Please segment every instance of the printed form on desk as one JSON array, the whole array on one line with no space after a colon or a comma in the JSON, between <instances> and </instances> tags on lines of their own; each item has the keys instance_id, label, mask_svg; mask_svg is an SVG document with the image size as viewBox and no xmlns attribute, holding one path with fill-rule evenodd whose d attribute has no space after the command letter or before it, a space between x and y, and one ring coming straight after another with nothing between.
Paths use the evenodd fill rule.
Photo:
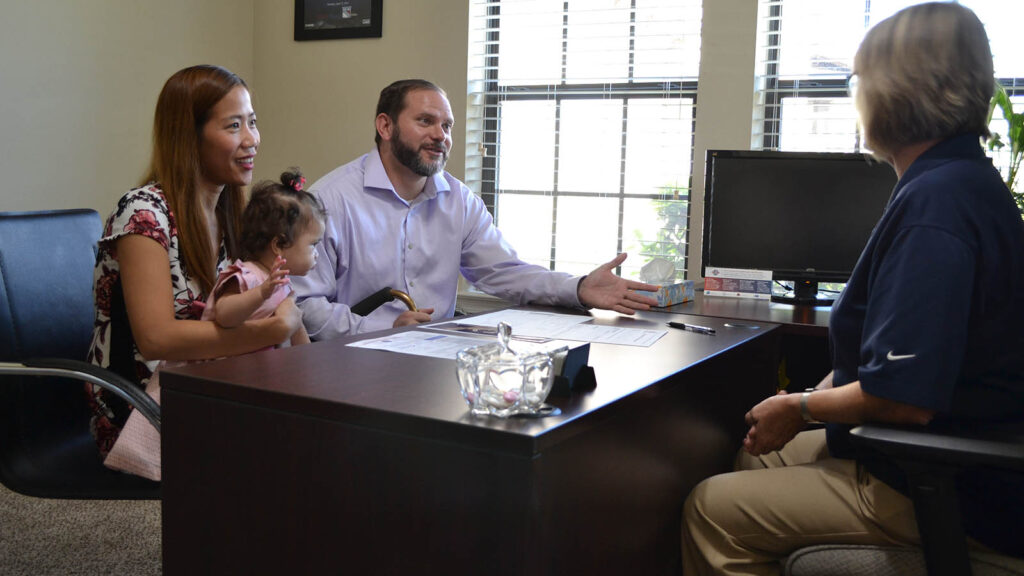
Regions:
<instances>
[{"instance_id":1,"label":"printed form on desk","mask_svg":"<svg viewBox=\"0 0 1024 576\"><path fill-rule=\"evenodd\" d=\"M520 336L545 338L648 347L652 345L668 331L660 329L628 328L590 324L592 317L545 312L508 309L477 316L458 320L459 324L490 327L495 328L500 321L511 325L513 338ZM435 326L443 330L443 324Z\"/></svg>"},{"instance_id":2,"label":"printed form on desk","mask_svg":"<svg viewBox=\"0 0 1024 576\"><path fill-rule=\"evenodd\" d=\"M661 329L627 328L591 324L592 317L532 311L503 310L496 312L446 323L422 326L417 330L402 332L382 337L349 343L347 346L387 350L403 353L453 359L458 351L464 348L492 342L487 336L496 334L497 322L505 322L511 326L513 340L519 337L529 341L554 339L646 347L651 346L668 331ZM448 332L452 333L439 333L434 330ZM475 336L458 335L469 333ZM470 327L481 327L479 331Z\"/></svg>"},{"instance_id":3,"label":"printed form on desk","mask_svg":"<svg viewBox=\"0 0 1024 576\"><path fill-rule=\"evenodd\" d=\"M447 359L455 359L457 353L463 349L484 344L490 341L474 337L461 336L416 330L412 330L377 338L357 341L347 344L347 346L390 351L394 352Z\"/></svg>"}]
</instances>

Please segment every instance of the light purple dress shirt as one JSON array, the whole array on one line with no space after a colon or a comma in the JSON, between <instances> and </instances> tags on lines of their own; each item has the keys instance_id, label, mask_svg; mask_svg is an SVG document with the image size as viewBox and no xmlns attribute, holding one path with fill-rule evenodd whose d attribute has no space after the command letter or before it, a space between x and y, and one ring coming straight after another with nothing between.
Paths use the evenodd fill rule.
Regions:
<instances>
[{"instance_id":1,"label":"light purple dress shirt","mask_svg":"<svg viewBox=\"0 0 1024 576\"><path fill-rule=\"evenodd\" d=\"M454 315L459 272L483 292L520 304L528 303L580 307L576 289L580 278L521 261L496 228L482 200L446 171L428 178L423 192L410 203L399 197L385 171L377 149L329 173L312 185L311 191L321 199L328 213L324 240L318 247L317 265L304 277L291 277L306 328L312 340L323 340L345 335L391 328L406 305L396 300L363 317L351 313L349 306L387 286L407 292L420 308L434 308L433 319L449 318Z\"/></svg>"}]
</instances>

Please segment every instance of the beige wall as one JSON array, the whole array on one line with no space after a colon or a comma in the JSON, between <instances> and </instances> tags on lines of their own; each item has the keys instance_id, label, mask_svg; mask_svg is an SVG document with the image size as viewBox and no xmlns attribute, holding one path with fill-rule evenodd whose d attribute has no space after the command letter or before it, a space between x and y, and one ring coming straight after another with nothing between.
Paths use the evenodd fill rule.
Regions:
<instances>
[{"instance_id":1,"label":"beige wall","mask_svg":"<svg viewBox=\"0 0 1024 576\"><path fill-rule=\"evenodd\" d=\"M446 90L459 125L465 116L468 22L468 0L388 0L384 3L383 38L294 42L293 37L293 2L278 0L255 0L254 99L263 138L256 170L256 178L275 178L285 166L299 165L311 181L373 148L375 106L380 89L396 79L418 77L436 82ZM464 139L457 136L447 170L460 178L464 173Z\"/></svg>"},{"instance_id":2,"label":"beige wall","mask_svg":"<svg viewBox=\"0 0 1024 576\"><path fill-rule=\"evenodd\" d=\"M748 149L751 143L752 113L754 102L754 85L757 15L757 2L753 0L704 0L704 9L702 31L702 50L697 102L697 119L695 128L688 258L688 279L700 279L701 245L703 222L704 162L707 149Z\"/></svg>"},{"instance_id":3,"label":"beige wall","mask_svg":"<svg viewBox=\"0 0 1024 576\"><path fill-rule=\"evenodd\" d=\"M381 87L398 78L424 77L446 88L457 120L465 126L468 25L468 0L389 0L384 3L383 38L297 42L293 41L293 0L50 0L6 0L0 10L0 211L90 206L107 215L117 198L141 177L149 157L152 114L158 92L168 76L184 66L203 62L223 65L241 75L250 85L263 139L255 172L256 178L275 178L285 166L299 165L311 181L372 148L374 106ZM709 148L747 148L750 142L757 1L751 0L705 0L700 91L698 98L690 262L699 265L704 151ZM456 144L447 168L459 178L465 174L463 131L456 129Z\"/></svg>"},{"instance_id":4,"label":"beige wall","mask_svg":"<svg viewBox=\"0 0 1024 576\"><path fill-rule=\"evenodd\" d=\"M249 79L253 70L253 0L46 0L4 0L0 12L0 210L7 211L54 208L91 207L106 215L116 200L142 176L149 158L152 117L157 95L167 77L180 68L197 63L218 63Z\"/></svg>"}]
</instances>

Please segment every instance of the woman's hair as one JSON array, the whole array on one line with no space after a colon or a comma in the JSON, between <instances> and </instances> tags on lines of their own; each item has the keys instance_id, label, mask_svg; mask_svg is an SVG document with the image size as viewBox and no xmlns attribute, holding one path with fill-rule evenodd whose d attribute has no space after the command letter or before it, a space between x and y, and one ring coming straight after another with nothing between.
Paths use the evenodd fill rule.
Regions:
<instances>
[{"instance_id":1,"label":"woman's hair","mask_svg":"<svg viewBox=\"0 0 1024 576\"><path fill-rule=\"evenodd\" d=\"M197 182L201 173L200 146L203 129L212 108L237 85L247 89L246 83L237 75L221 67L209 65L199 65L180 70L167 80L158 98L154 120L152 158L144 183L155 181L160 184L176 222L179 246L184 269L199 285L202 291L208 294L213 287L217 277L217 262L209 247L212 243L197 192ZM237 236L244 204L244 192L240 186L226 185L220 196L215 210L229 258L238 256Z\"/></svg>"},{"instance_id":2,"label":"woman's hair","mask_svg":"<svg viewBox=\"0 0 1024 576\"><path fill-rule=\"evenodd\" d=\"M431 90L445 96L445 91L434 83L421 79L406 79L393 82L380 92L375 117L383 113L387 114L396 123L399 115L406 106L406 96L409 92L417 90ZM375 131L375 142L379 146L382 140L380 134Z\"/></svg>"},{"instance_id":3,"label":"woman's hair","mask_svg":"<svg viewBox=\"0 0 1024 576\"><path fill-rule=\"evenodd\" d=\"M962 133L974 133L986 138L989 134L987 119L989 103L994 87L993 63L989 42L982 23L972 11L957 4L933 2L909 7L884 20L869 30L855 56L854 71L860 81L855 98L868 145L877 155L886 156L907 145L934 139L945 139Z\"/></svg>"},{"instance_id":4,"label":"woman's hair","mask_svg":"<svg viewBox=\"0 0 1024 576\"><path fill-rule=\"evenodd\" d=\"M280 183L267 180L259 182L253 188L249 202L244 211L242 218L242 229L240 240L241 257L245 260L254 260L262 256L276 238L279 242L279 247L286 248L293 244L296 237L316 220L322 222L326 216L326 212L320 200L303 189L305 180L298 168L292 168L281 174Z\"/></svg>"}]
</instances>

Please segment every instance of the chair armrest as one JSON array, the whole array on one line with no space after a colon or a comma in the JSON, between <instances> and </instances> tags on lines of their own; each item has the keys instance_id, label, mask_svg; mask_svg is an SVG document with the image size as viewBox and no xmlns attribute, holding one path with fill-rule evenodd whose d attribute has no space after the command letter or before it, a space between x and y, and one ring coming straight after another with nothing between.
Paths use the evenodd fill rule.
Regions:
<instances>
[{"instance_id":1,"label":"chair armrest","mask_svg":"<svg viewBox=\"0 0 1024 576\"><path fill-rule=\"evenodd\" d=\"M865 424L851 430L852 440L855 445L874 449L894 459L905 461L930 462L958 467L975 467L980 466L1019 471L1024 471L1024 423L1012 423L985 427L982 431L945 428L901 427L877 424Z\"/></svg>"},{"instance_id":2,"label":"chair armrest","mask_svg":"<svg viewBox=\"0 0 1024 576\"><path fill-rule=\"evenodd\" d=\"M933 425L926 427L901 427L877 424L862 425L851 430L851 440L858 451L884 455L895 462L905 473L910 496L913 502L928 574L932 575L955 576L971 573L969 552L961 514L957 485L958 471L981 468L1009 470L1018 473L1024 469L1024 423L985 425L985 430L964 429L963 425Z\"/></svg>"},{"instance_id":3,"label":"chair armrest","mask_svg":"<svg viewBox=\"0 0 1024 576\"><path fill-rule=\"evenodd\" d=\"M140 387L115 373L87 362L61 358L32 358L20 363L16 362L0 362L0 374L36 376L52 376L69 378L91 383L101 387L121 398L137 409L154 427L159 433L161 426L160 405Z\"/></svg>"}]
</instances>

